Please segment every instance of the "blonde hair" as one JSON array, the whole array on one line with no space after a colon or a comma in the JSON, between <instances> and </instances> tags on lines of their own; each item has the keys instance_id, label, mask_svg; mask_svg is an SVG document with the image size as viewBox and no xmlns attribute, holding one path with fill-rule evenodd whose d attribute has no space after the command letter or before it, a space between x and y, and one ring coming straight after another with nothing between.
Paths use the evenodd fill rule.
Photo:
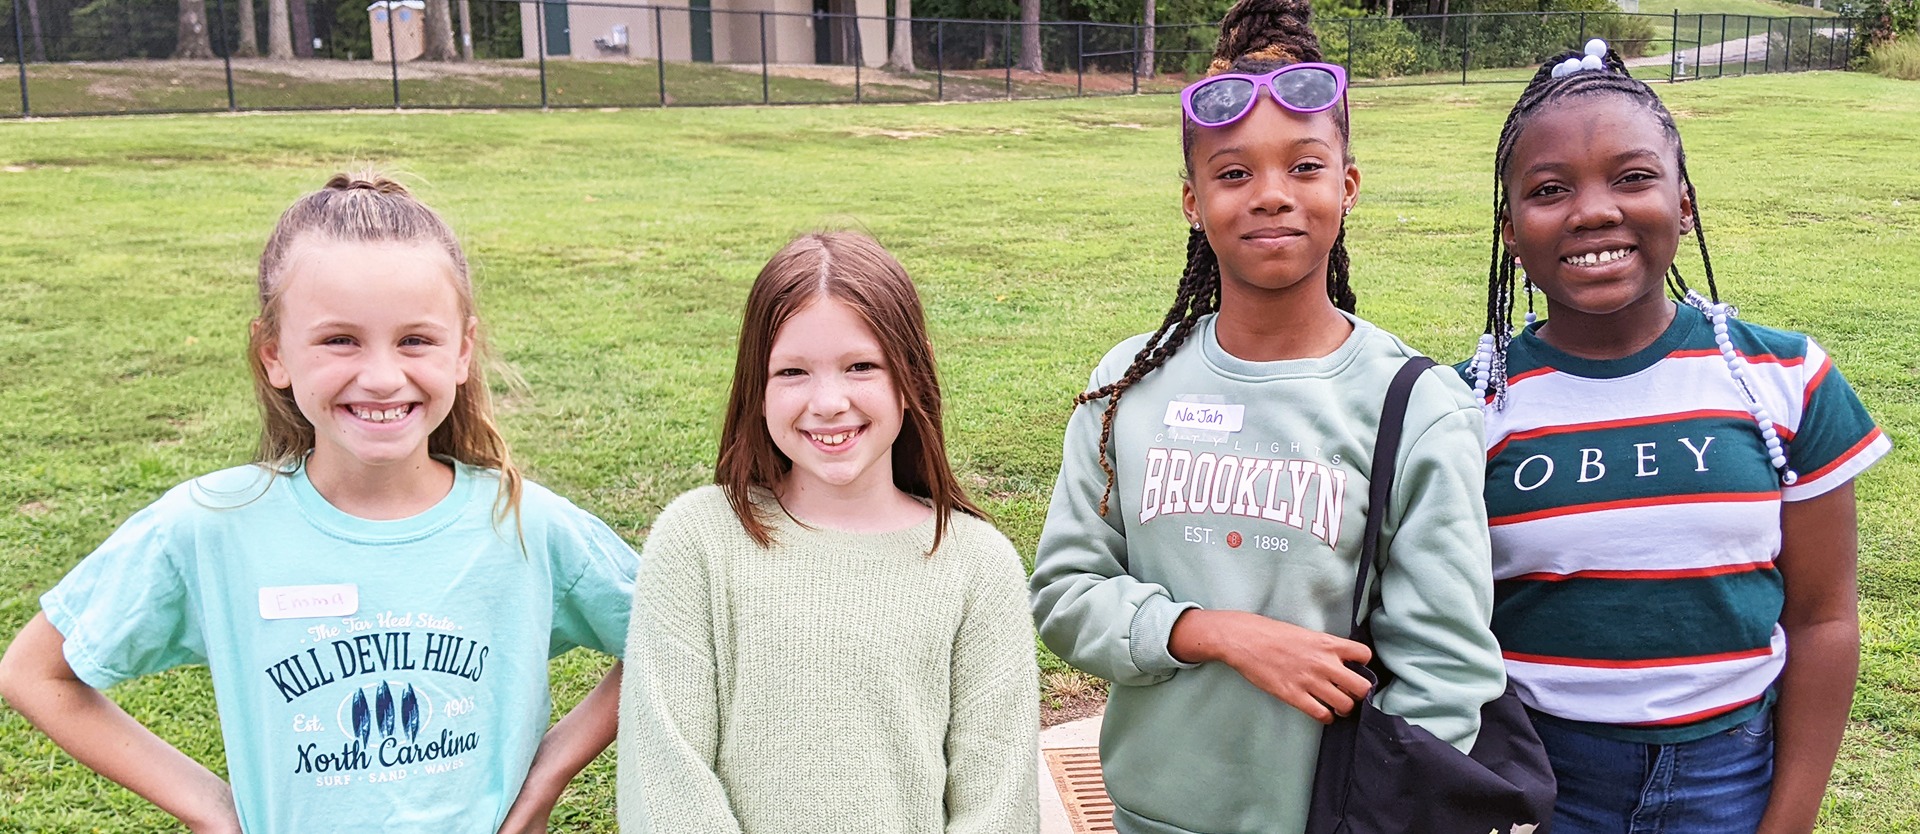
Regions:
<instances>
[{"instance_id":1,"label":"blonde hair","mask_svg":"<svg viewBox=\"0 0 1920 834\"><path fill-rule=\"evenodd\" d=\"M302 241L427 244L438 248L447 256L463 322L477 319L467 261L451 229L438 214L411 195L403 185L376 173L350 174L335 174L321 189L301 197L281 215L261 255L258 276L259 315L254 321L247 351L263 425L256 461L282 473L296 470L315 446L315 428L299 410L293 392L270 384L262 351L277 339L289 256ZM500 486L494 509L496 524L512 512L517 517L524 481L495 422L486 371L490 356L483 328L474 328L471 367L466 381L458 386L451 412L429 437L429 453L500 472Z\"/></svg>"},{"instance_id":2,"label":"blonde hair","mask_svg":"<svg viewBox=\"0 0 1920 834\"><path fill-rule=\"evenodd\" d=\"M844 303L858 315L879 341L883 359L904 402L903 424L893 446L892 474L895 487L926 500L937 514L932 548L936 550L948 531L953 511L981 518L985 514L969 500L950 467L943 439L941 394L921 303L912 281L897 260L873 239L855 232L828 232L799 235L773 256L759 274L750 291L743 320L730 398L724 416L715 475L745 531L762 548L773 543L770 525L757 514L751 498L754 489L776 490L793 464L775 445L766 426L765 405L771 350L779 329L793 316L823 297Z\"/></svg>"}]
</instances>

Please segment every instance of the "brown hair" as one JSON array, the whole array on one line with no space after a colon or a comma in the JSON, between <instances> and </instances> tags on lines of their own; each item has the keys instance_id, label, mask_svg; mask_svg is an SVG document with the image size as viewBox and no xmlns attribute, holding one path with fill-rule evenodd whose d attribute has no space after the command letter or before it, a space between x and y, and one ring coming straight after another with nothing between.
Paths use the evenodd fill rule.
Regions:
<instances>
[{"instance_id":1,"label":"brown hair","mask_svg":"<svg viewBox=\"0 0 1920 834\"><path fill-rule=\"evenodd\" d=\"M256 460L278 471L289 472L299 467L315 445L314 427L300 411L292 391L270 384L261 351L277 339L289 257L304 241L417 243L435 246L447 255L463 322L475 319L476 311L467 261L451 229L438 214L411 195L403 185L378 174L335 174L321 189L301 197L281 215L261 255L258 276L259 316L255 319L248 348L256 396L262 412L262 434ZM498 470L501 484L495 506L496 522L517 513L524 481L494 420L486 370L490 357L483 329L474 328L473 358L467 381L458 386L451 412L429 437L429 453Z\"/></svg>"},{"instance_id":2,"label":"brown hair","mask_svg":"<svg viewBox=\"0 0 1920 834\"><path fill-rule=\"evenodd\" d=\"M900 491L928 500L937 515L933 547L937 549L949 526L952 510L983 518L985 514L968 499L952 471L945 451L939 385L921 303L912 281L895 258L873 239L855 232L828 232L800 235L777 252L760 272L750 291L741 328L735 373L723 424L715 476L745 530L763 548L773 542L768 522L758 515L751 499L754 488L775 490L793 465L774 443L766 427L765 400L773 341L786 321L821 298L831 298L852 308L879 341L883 359L904 402L902 429L892 448L893 483Z\"/></svg>"}]
</instances>

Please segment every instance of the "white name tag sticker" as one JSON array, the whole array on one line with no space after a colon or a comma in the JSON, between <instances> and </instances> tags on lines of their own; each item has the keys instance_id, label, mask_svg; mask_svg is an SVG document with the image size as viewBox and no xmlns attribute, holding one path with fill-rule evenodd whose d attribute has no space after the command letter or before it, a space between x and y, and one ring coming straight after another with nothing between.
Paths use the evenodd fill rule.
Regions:
<instances>
[{"instance_id":1,"label":"white name tag sticker","mask_svg":"<svg viewBox=\"0 0 1920 834\"><path fill-rule=\"evenodd\" d=\"M1164 423L1168 427L1221 432L1238 432L1243 428L1245 404L1205 403L1174 400L1168 403Z\"/></svg>"},{"instance_id":2,"label":"white name tag sticker","mask_svg":"<svg viewBox=\"0 0 1920 834\"><path fill-rule=\"evenodd\" d=\"M317 617L346 616L357 612L359 605L357 584L341 584L264 587L259 590L259 609L263 619L272 620Z\"/></svg>"}]
</instances>

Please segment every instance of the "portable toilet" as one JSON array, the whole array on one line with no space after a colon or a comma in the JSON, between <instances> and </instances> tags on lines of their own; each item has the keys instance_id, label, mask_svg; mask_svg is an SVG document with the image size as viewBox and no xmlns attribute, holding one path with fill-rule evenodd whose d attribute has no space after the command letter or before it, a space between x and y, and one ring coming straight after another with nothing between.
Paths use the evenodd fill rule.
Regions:
<instances>
[{"instance_id":1,"label":"portable toilet","mask_svg":"<svg viewBox=\"0 0 1920 834\"><path fill-rule=\"evenodd\" d=\"M424 29L425 3L421 0L378 0L367 7L370 17L370 30L373 61L390 62L389 48L397 54L399 62L419 59L424 54ZM389 36L389 25L393 27Z\"/></svg>"}]
</instances>

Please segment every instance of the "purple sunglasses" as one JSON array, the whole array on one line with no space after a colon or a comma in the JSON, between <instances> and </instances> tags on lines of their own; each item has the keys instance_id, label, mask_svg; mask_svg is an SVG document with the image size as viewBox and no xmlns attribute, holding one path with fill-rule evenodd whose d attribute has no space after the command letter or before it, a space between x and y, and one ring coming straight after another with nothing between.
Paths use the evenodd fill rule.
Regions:
<instances>
[{"instance_id":1,"label":"purple sunglasses","mask_svg":"<svg viewBox=\"0 0 1920 834\"><path fill-rule=\"evenodd\" d=\"M1261 75L1230 73L1204 78L1186 87L1182 94L1182 104L1187 119L1200 127L1217 128L1236 122L1252 110L1259 90L1263 85L1271 92L1276 102L1291 111L1306 114L1321 112L1344 100L1347 83L1347 72L1342 66L1326 63L1309 62L1290 64Z\"/></svg>"}]
</instances>

